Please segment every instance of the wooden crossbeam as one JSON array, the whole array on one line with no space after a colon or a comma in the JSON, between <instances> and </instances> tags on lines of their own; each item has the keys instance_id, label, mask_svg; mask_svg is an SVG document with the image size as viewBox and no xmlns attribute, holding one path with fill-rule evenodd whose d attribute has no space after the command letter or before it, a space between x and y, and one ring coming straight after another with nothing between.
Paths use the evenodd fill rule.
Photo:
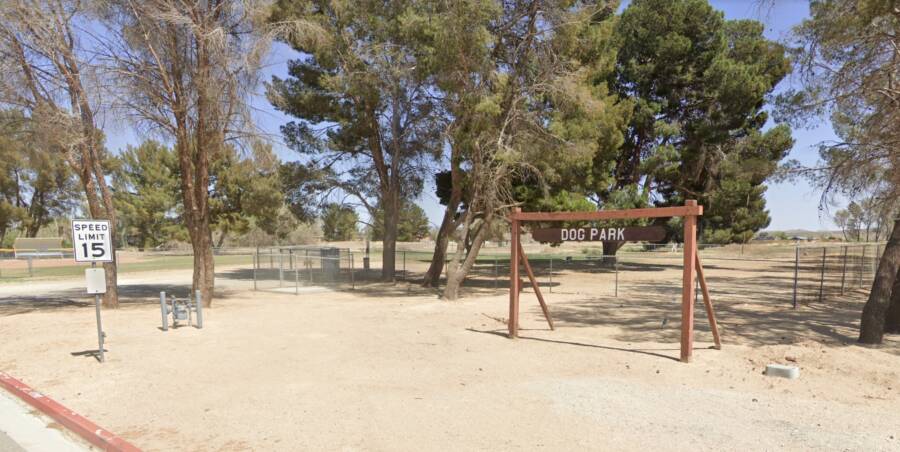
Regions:
<instances>
[{"instance_id":1,"label":"wooden crossbeam","mask_svg":"<svg viewBox=\"0 0 900 452\"><path fill-rule=\"evenodd\" d=\"M698 253L697 240L697 218L703 214L703 206L698 205L696 200L686 200L684 206L587 212L521 212L521 208L514 208L509 217L511 221L511 262L510 277L509 338L518 337L519 297L522 283L519 278L519 262L523 263L550 329L554 329L552 319L520 240L522 221L589 221L646 218L683 217L684 243L681 319L681 361L690 362L692 356L693 340L693 321L695 294L694 282L698 278L703 294L704 303L717 349L722 347L714 311Z\"/></svg>"},{"instance_id":2,"label":"wooden crossbeam","mask_svg":"<svg viewBox=\"0 0 900 452\"><path fill-rule=\"evenodd\" d=\"M703 214L703 207L694 203L689 205L670 207L647 208L620 210L608 210L588 212L514 212L510 213L510 219L522 221L591 221L621 219L676 217L698 216Z\"/></svg>"}]
</instances>

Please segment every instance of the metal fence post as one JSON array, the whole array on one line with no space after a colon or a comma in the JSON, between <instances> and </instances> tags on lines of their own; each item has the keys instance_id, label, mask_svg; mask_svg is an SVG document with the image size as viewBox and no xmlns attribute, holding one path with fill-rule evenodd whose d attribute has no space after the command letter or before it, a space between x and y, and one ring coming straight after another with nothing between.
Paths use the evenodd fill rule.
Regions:
<instances>
[{"instance_id":1,"label":"metal fence post","mask_svg":"<svg viewBox=\"0 0 900 452\"><path fill-rule=\"evenodd\" d=\"M257 289L257 276L258 254L258 247L256 252L257 253L252 256L253 266L253 290L256 291Z\"/></svg>"},{"instance_id":2,"label":"metal fence post","mask_svg":"<svg viewBox=\"0 0 900 452\"><path fill-rule=\"evenodd\" d=\"M200 290L195 290L195 306L197 314L197 328L202 330L203 326L202 295Z\"/></svg>"},{"instance_id":3,"label":"metal fence post","mask_svg":"<svg viewBox=\"0 0 900 452\"><path fill-rule=\"evenodd\" d=\"M351 287L354 291L355 289L355 274L354 256L351 252L350 256L350 271Z\"/></svg>"},{"instance_id":4,"label":"metal fence post","mask_svg":"<svg viewBox=\"0 0 900 452\"><path fill-rule=\"evenodd\" d=\"M300 283L299 274L299 266L294 266L295 280L295 295L299 295L299 281ZM292 265L293 267L293 262Z\"/></svg>"},{"instance_id":5,"label":"metal fence post","mask_svg":"<svg viewBox=\"0 0 900 452\"><path fill-rule=\"evenodd\" d=\"M799 254L800 256L799 246L795 246L795 261L794 274L793 289L792 304L794 309L796 309L797 305L798 275L799 277Z\"/></svg>"},{"instance_id":6,"label":"metal fence post","mask_svg":"<svg viewBox=\"0 0 900 452\"><path fill-rule=\"evenodd\" d=\"M403 264L402 262L403 268L403 279L405 282L407 278L406 267L406 251L403 251Z\"/></svg>"},{"instance_id":7,"label":"metal fence post","mask_svg":"<svg viewBox=\"0 0 900 452\"><path fill-rule=\"evenodd\" d=\"M494 261L494 280L495 284L494 286L495 290L499 288L499 273L498 264L498 260L495 256Z\"/></svg>"},{"instance_id":8,"label":"metal fence post","mask_svg":"<svg viewBox=\"0 0 900 452\"><path fill-rule=\"evenodd\" d=\"M29 277L33 277L33 261L32 263L33 258L30 256L28 256L27 261L29 276Z\"/></svg>"},{"instance_id":9,"label":"metal fence post","mask_svg":"<svg viewBox=\"0 0 900 452\"><path fill-rule=\"evenodd\" d=\"M842 296L844 293L846 275L847 259L847 255L848 251L847 246L843 246L843 254L842 273L840 293Z\"/></svg>"},{"instance_id":10,"label":"metal fence post","mask_svg":"<svg viewBox=\"0 0 900 452\"><path fill-rule=\"evenodd\" d=\"M819 302L822 302L823 300L824 281L826 265L826 256L827 248L823 246L822 259L821 268L820 281L819 298Z\"/></svg>"},{"instance_id":11,"label":"metal fence post","mask_svg":"<svg viewBox=\"0 0 900 452\"><path fill-rule=\"evenodd\" d=\"M864 274L866 266L865 258L866 252L866 247L867 246L863 245L862 250L862 254L860 260L860 264L859 275L858 282L859 280L858 286L862 288L863 284Z\"/></svg>"},{"instance_id":12,"label":"metal fence post","mask_svg":"<svg viewBox=\"0 0 900 452\"><path fill-rule=\"evenodd\" d=\"M619 275L618 258L617 256L613 256L614 261L615 273L615 285L614 283L615 291L614 295L616 299L618 296L618 289Z\"/></svg>"},{"instance_id":13,"label":"metal fence post","mask_svg":"<svg viewBox=\"0 0 900 452\"><path fill-rule=\"evenodd\" d=\"M877 271L879 256L880 251L879 250L879 246L875 244L874 248L875 247L874 253L872 261L872 270L873 278L875 277L874 276Z\"/></svg>"},{"instance_id":14,"label":"metal fence post","mask_svg":"<svg viewBox=\"0 0 900 452\"><path fill-rule=\"evenodd\" d=\"M160 295L160 300L162 323L162 331L168 331L168 314L166 304L166 292L161 290Z\"/></svg>"},{"instance_id":15,"label":"metal fence post","mask_svg":"<svg viewBox=\"0 0 900 452\"><path fill-rule=\"evenodd\" d=\"M548 289L549 293L552 293L553 283L552 277L553 275L553 257L551 254L550 258L549 267L549 282Z\"/></svg>"},{"instance_id":16,"label":"metal fence post","mask_svg":"<svg viewBox=\"0 0 900 452\"><path fill-rule=\"evenodd\" d=\"M283 276L284 271L283 258L284 255L280 253L279 256L279 287L283 287L284 279L284 274Z\"/></svg>"}]
</instances>

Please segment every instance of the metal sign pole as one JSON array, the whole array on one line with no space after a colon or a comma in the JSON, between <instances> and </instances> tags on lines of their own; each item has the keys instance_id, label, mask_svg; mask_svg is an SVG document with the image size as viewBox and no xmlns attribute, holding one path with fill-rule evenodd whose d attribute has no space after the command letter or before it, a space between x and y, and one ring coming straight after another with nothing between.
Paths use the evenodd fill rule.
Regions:
<instances>
[{"instance_id":1,"label":"metal sign pole","mask_svg":"<svg viewBox=\"0 0 900 452\"><path fill-rule=\"evenodd\" d=\"M105 362L104 345L104 337L105 335L102 330L101 313L100 302L100 298L99 294L95 294L95 306L97 326L98 339L99 351L99 359L101 363ZM91 263L92 268L96 268L96 261Z\"/></svg>"},{"instance_id":2,"label":"metal sign pole","mask_svg":"<svg viewBox=\"0 0 900 452\"><path fill-rule=\"evenodd\" d=\"M115 251L112 244L110 220L100 219L84 220L78 219L72 219L73 254L76 262L91 262L91 268L85 270L87 294L95 294L95 305L98 339L98 351L97 356L100 362L105 362L105 353L104 349L105 335L102 329L100 295L107 293L107 284L105 270L96 266L96 262L108 262L115 266Z\"/></svg>"}]
</instances>

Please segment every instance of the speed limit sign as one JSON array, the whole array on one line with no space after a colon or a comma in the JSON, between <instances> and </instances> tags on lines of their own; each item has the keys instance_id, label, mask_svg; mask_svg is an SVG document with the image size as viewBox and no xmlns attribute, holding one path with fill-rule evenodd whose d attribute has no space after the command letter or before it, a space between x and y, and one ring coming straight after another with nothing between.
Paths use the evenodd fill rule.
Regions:
<instances>
[{"instance_id":1,"label":"speed limit sign","mask_svg":"<svg viewBox=\"0 0 900 452\"><path fill-rule=\"evenodd\" d=\"M113 262L113 250L111 240L110 224L108 220L72 220L74 253L76 262Z\"/></svg>"}]
</instances>

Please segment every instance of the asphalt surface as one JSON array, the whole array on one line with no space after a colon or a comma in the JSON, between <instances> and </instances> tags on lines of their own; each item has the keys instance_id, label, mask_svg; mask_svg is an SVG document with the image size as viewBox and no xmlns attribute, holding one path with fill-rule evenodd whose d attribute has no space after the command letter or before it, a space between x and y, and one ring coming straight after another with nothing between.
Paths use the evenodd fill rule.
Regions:
<instances>
[{"instance_id":1,"label":"asphalt surface","mask_svg":"<svg viewBox=\"0 0 900 452\"><path fill-rule=\"evenodd\" d=\"M88 451L89 448L58 429L48 426L44 419L34 414L32 410L22 402L0 388L0 452L81 452Z\"/></svg>"},{"instance_id":2,"label":"asphalt surface","mask_svg":"<svg viewBox=\"0 0 900 452\"><path fill-rule=\"evenodd\" d=\"M0 430L0 452L21 452L26 451L15 442L4 432Z\"/></svg>"}]
</instances>

